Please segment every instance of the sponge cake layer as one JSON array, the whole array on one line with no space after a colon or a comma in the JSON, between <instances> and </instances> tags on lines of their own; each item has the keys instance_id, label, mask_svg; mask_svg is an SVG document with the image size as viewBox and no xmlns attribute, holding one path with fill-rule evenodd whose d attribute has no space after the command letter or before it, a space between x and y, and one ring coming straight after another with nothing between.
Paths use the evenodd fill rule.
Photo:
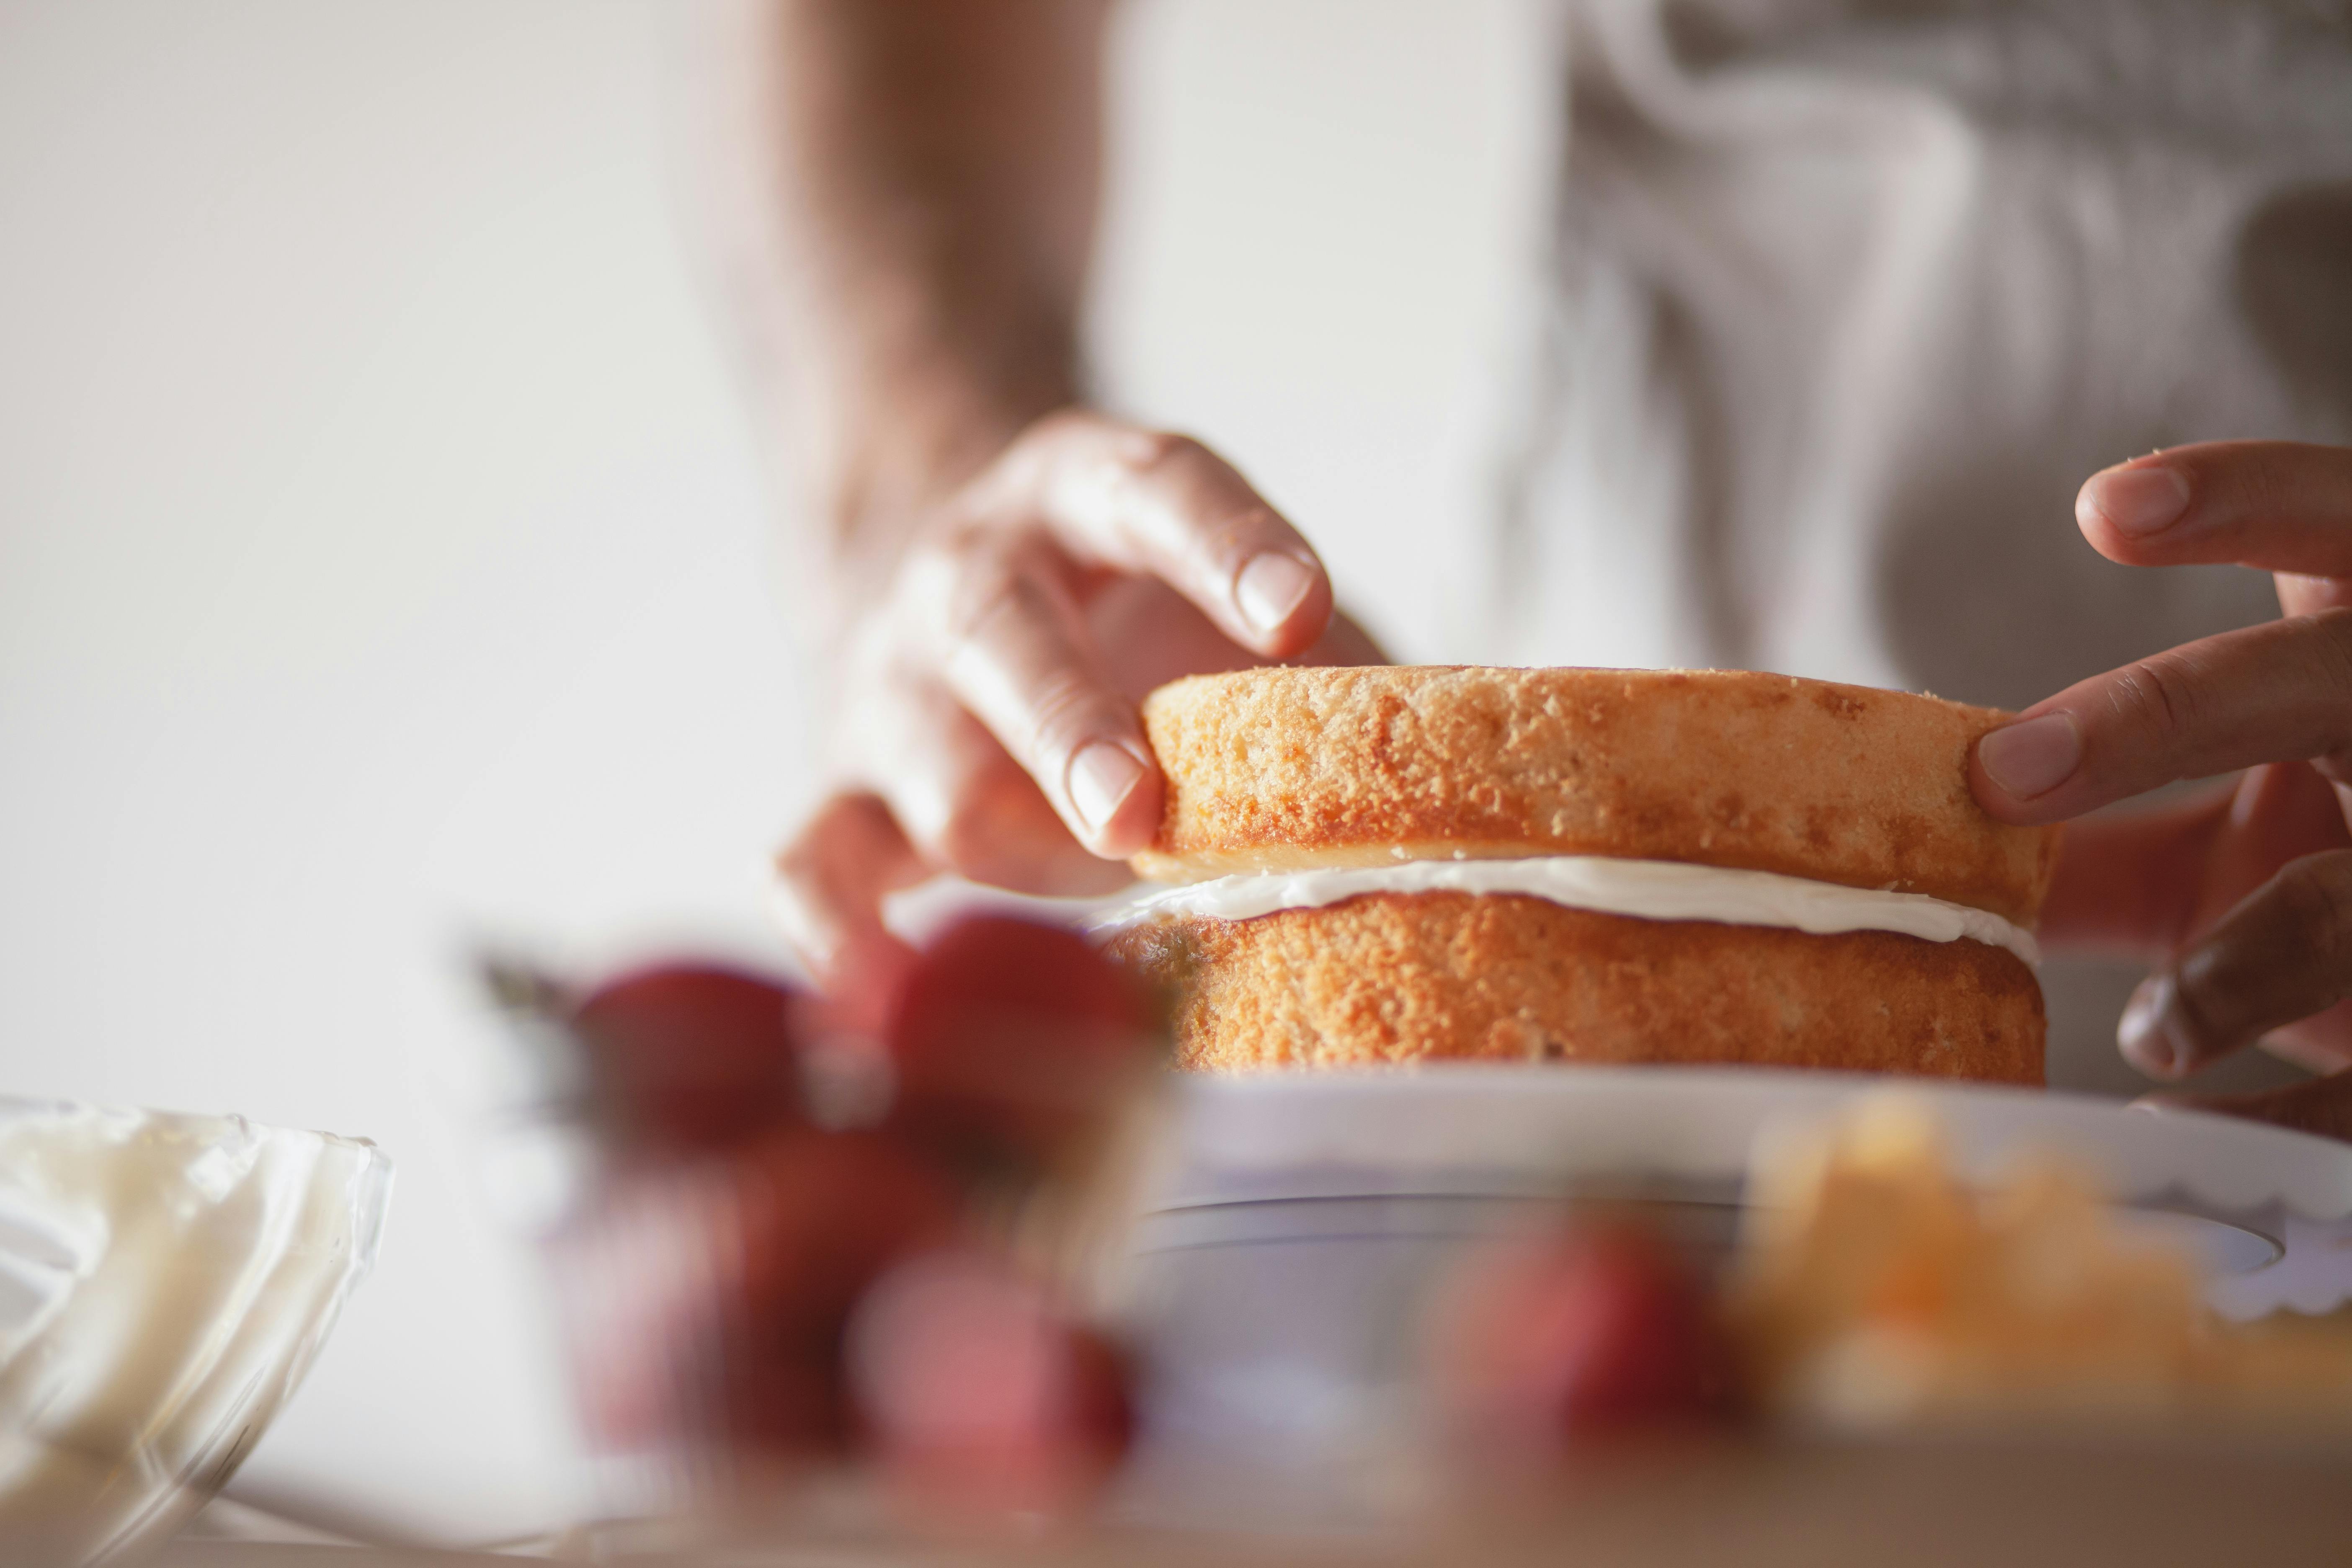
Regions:
<instances>
[{"instance_id":1,"label":"sponge cake layer","mask_svg":"<svg viewBox=\"0 0 2352 1568\"><path fill-rule=\"evenodd\" d=\"M2031 926L2055 863L2056 829L2009 827L1985 816L1967 789L1968 748L2005 714L1907 694L1745 672L1381 667L1258 670L1177 680L1145 700L1146 730L1169 781L1161 832L1135 865L1146 877L1179 881L1242 872L1422 858L1606 855L1772 871L1856 887L1926 893Z\"/></svg>"},{"instance_id":2,"label":"sponge cake layer","mask_svg":"<svg viewBox=\"0 0 2352 1568\"><path fill-rule=\"evenodd\" d=\"M1776 928L1605 915L1523 896L1437 892L1375 895L1243 921L1182 919L1129 926L1110 940L1110 951L1170 993L1181 1064L1196 1068L1327 1067L1453 1059L1808 1066L2032 1084L2042 1082L2043 1010L2039 987L2029 967L2004 948L1966 940L1939 942L1879 931L1818 935Z\"/></svg>"}]
</instances>

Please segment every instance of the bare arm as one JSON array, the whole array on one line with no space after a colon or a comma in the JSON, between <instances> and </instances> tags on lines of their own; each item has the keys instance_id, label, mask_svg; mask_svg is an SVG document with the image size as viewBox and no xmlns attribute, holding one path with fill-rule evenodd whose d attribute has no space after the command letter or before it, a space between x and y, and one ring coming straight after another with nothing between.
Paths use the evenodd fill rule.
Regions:
<instances>
[{"instance_id":1,"label":"bare arm","mask_svg":"<svg viewBox=\"0 0 2352 1568\"><path fill-rule=\"evenodd\" d=\"M1076 325L1097 214L1105 0L769 0L741 8L730 40L738 117L722 150L740 158L733 289L769 399L767 426L785 445L796 528L806 533L829 600L873 593L920 514L977 472L1034 419L1077 396Z\"/></svg>"},{"instance_id":2,"label":"bare arm","mask_svg":"<svg viewBox=\"0 0 2352 1568\"><path fill-rule=\"evenodd\" d=\"M1076 338L1097 204L1107 0L771 0L743 11L726 55L719 161L733 168L734 290L792 488L809 583L824 623L834 793L779 856L779 912L820 975L849 981L909 959L878 919L883 894L941 869L1034 892L1079 892L1116 886L1160 819L1161 783L1134 700L1160 679L1277 659L1362 660L1379 657L1352 624L1333 617L1330 584L1312 547L1228 465L1195 441L1129 425L1083 406Z\"/></svg>"}]
</instances>

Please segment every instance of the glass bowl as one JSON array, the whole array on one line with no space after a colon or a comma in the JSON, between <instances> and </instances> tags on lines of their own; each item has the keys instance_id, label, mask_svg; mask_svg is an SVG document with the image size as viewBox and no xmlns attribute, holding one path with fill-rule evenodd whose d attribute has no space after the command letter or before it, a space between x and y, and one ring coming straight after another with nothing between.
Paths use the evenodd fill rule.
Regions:
<instances>
[{"instance_id":1,"label":"glass bowl","mask_svg":"<svg viewBox=\"0 0 2352 1568\"><path fill-rule=\"evenodd\" d=\"M0 1556L46 1563L123 1563L158 1546L225 1484L305 1374L350 1293L373 1263L392 1180L389 1160L366 1141L261 1126L238 1117L175 1114L0 1097Z\"/></svg>"}]
</instances>

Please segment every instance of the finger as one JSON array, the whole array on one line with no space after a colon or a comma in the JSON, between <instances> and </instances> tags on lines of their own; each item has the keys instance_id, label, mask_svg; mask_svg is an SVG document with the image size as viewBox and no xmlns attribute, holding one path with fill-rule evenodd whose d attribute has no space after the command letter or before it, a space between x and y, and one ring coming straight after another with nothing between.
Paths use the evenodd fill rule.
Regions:
<instances>
[{"instance_id":1,"label":"finger","mask_svg":"<svg viewBox=\"0 0 2352 1568\"><path fill-rule=\"evenodd\" d=\"M844 792L827 798L776 853L770 908L785 936L825 991L849 994L889 994L914 963L914 952L887 930L880 909L886 894L921 880L929 870L880 797L863 792Z\"/></svg>"},{"instance_id":2,"label":"finger","mask_svg":"<svg viewBox=\"0 0 2352 1568\"><path fill-rule=\"evenodd\" d=\"M2093 476L2077 494L2076 521L2090 542L2111 559L2141 566L2219 562L2324 577L2352 575L2352 448L2278 441L2226 441L2185 446L2132 460Z\"/></svg>"},{"instance_id":3,"label":"finger","mask_svg":"<svg viewBox=\"0 0 2352 1568\"><path fill-rule=\"evenodd\" d=\"M2215 925L2194 947L2151 975L2134 994L2117 1027L2123 1055L2154 1077L2177 1079L2263 1036L2352 997L2352 849L2295 859Z\"/></svg>"},{"instance_id":4,"label":"finger","mask_svg":"<svg viewBox=\"0 0 2352 1568\"><path fill-rule=\"evenodd\" d=\"M1262 668L1266 661L1234 643L1195 605L1157 578L1118 577L1086 596L1085 608L1090 638L1103 657L1105 677L1129 700L1139 701L1160 685L1185 677ZM1379 647L1349 616L1335 610L1322 637L1287 662L1301 666L1371 665L1388 662Z\"/></svg>"},{"instance_id":5,"label":"finger","mask_svg":"<svg viewBox=\"0 0 2352 1568\"><path fill-rule=\"evenodd\" d=\"M2352 1003L2347 1001L2271 1032L2261 1043L2263 1051L2315 1074L2331 1075L2352 1066Z\"/></svg>"},{"instance_id":6,"label":"finger","mask_svg":"<svg viewBox=\"0 0 2352 1568\"><path fill-rule=\"evenodd\" d=\"M1307 666L1349 667L1388 664L1390 658L1369 631L1346 612L1335 610L1322 637L1294 658L1293 663Z\"/></svg>"},{"instance_id":7,"label":"finger","mask_svg":"<svg viewBox=\"0 0 2352 1568\"><path fill-rule=\"evenodd\" d=\"M1266 658L1286 658L1309 647L1324 631L1334 603L1328 578L1313 547L1225 461L1191 437L1138 428L1075 410L1050 417L1027 432L970 492L975 510L1001 521L1042 520L1077 560L1163 579L1199 606L1234 641Z\"/></svg>"},{"instance_id":8,"label":"finger","mask_svg":"<svg viewBox=\"0 0 2352 1568\"><path fill-rule=\"evenodd\" d=\"M2274 574L2276 588L2283 614L2290 616L2314 615L2330 608L2352 607L2352 578L2337 578L2284 573Z\"/></svg>"},{"instance_id":9,"label":"finger","mask_svg":"<svg viewBox=\"0 0 2352 1568\"><path fill-rule=\"evenodd\" d=\"M2252 769L2230 785L2200 792L2198 798L2155 809L2087 818L2069 826L2038 929L2046 951L2159 961L2218 921L2292 859L2352 846L2336 790L2307 763L2284 763Z\"/></svg>"},{"instance_id":10,"label":"finger","mask_svg":"<svg viewBox=\"0 0 2352 1568\"><path fill-rule=\"evenodd\" d=\"M2154 963L2169 954L2186 938L2203 878L2206 855L2230 813L2232 790L2226 787L2204 792L2198 799L2126 815L2096 816L2068 824L2035 932L2047 953L2126 958Z\"/></svg>"},{"instance_id":11,"label":"finger","mask_svg":"<svg viewBox=\"0 0 2352 1568\"><path fill-rule=\"evenodd\" d=\"M1160 822L1162 782L1135 708L1106 676L1066 581L1071 567L1050 542L1033 536L971 531L930 545L910 574L913 611L933 624L937 668L947 687L1036 784L1076 840L1098 856L1122 858L1148 846Z\"/></svg>"},{"instance_id":12,"label":"finger","mask_svg":"<svg viewBox=\"0 0 2352 1568\"><path fill-rule=\"evenodd\" d=\"M2149 1096L2134 1104L2151 1110L2182 1109L2201 1110L2263 1121L2326 1137L2352 1141L2352 1071L2339 1073L2274 1089L2247 1094L2221 1095L2168 1093Z\"/></svg>"},{"instance_id":13,"label":"finger","mask_svg":"<svg viewBox=\"0 0 2352 1568\"><path fill-rule=\"evenodd\" d=\"M1981 738L1971 752L1971 784L1979 803L1996 817L2020 824L2067 819L2175 781L2212 776L2264 763L2315 759L2337 771L2352 741L2352 610L2336 609L2206 637L2076 684Z\"/></svg>"},{"instance_id":14,"label":"finger","mask_svg":"<svg viewBox=\"0 0 2352 1568\"><path fill-rule=\"evenodd\" d=\"M1075 839L1029 773L940 679L903 671L867 693L851 742L860 775L872 781L929 868L1022 893L1076 896L1111 890L1131 879L1125 866L1099 858Z\"/></svg>"}]
</instances>

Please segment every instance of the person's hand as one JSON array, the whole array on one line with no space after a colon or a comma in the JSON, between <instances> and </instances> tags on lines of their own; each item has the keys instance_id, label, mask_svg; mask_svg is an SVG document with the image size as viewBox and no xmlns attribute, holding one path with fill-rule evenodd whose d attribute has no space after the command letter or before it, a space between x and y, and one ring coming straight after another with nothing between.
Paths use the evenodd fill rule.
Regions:
<instances>
[{"instance_id":1,"label":"person's hand","mask_svg":"<svg viewBox=\"0 0 2352 1568\"><path fill-rule=\"evenodd\" d=\"M830 742L837 787L777 856L778 913L803 956L827 987L877 993L912 956L881 924L882 897L943 870L1027 893L1079 894L1109 890L1129 878L1119 860L1147 846L1160 819L1162 783L1135 707L1144 691L1179 676L1279 661L1379 663L1378 648L1333 607L1332 587L1312 547L1223 460L1196 442L1071 409L1043 418L920 525L871 603L852 608L838 649Z\"/></svg>"},{"instance_id":2,"label":"person's hand","mask_svg":"<svg viewBox=\"0 0 2352 1568\"><path fill-rule=\"evenodd\" d=\"M2245 772L2199 800L2131 816L2071 825L2042 921L2051 946L2143 956L2158 965L2122 1015L2118 1040L2126 1057L2152 1076L2174 1079L2256 1041L2323 1073L2352 1066L2352 448L2238 440L2177 447L2104 470L2082 488L2076 518L2088 541L2112 561L2147 566L2228 562L2274 572L2283 619L2187 644L2068 688L1981 740L1970 765L1976 796L1993 816L2020 824L2065 820L2175 781ZM2290 1089L2234 1107L2322 1131L2352 1134L2352 1077Z\"/></svg>"}]
</instances>

